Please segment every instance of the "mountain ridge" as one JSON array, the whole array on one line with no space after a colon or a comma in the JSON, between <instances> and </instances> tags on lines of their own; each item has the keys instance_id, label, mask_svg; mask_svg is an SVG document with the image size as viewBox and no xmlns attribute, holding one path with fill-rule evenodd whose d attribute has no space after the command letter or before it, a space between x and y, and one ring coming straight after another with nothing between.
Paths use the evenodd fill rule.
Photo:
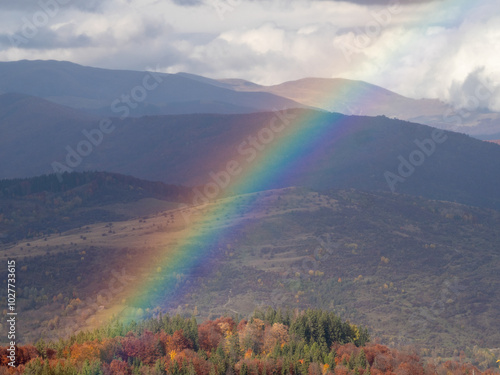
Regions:
<instances>
[{"instance_id":1,"label":"mountain ridge","mask_svg":"<svg viewBox=\"0 0 500 375\"><path fill-rule=\"evenodd\" d=\"M86 198L84 190L79 189L56 205L46 206L45 232L31 231L30 236L0 248L10 257L24 257L23 263L30 270L37 267L51 276L45 278L42 272L24 272L22 287L50 290L51 295L69 296L64 300L40 299L24 294L20 299L27 322L22 329L23 334L35 339L36 335L56 339L65 327L64 323L77 321L79 330L91 327L98 321L125 309L131 313L149 307L149 312L162 311L189 316L195 311L203 318L236 313L245 316L260 307L269 305L302 309L321 308L336 312L343 318L369 327L372 334L390 345L413 345L451 355L454 350L469 350L473 346L493 348L498 337L496 314L498 307L496 280L499 265L497 248L500 216L497 211L399 194L360 191L354 189L320 192L303 188L290 187L215 200L201 207L192 207L191 219L205 231L219 232L221 227L228 228L214 243L205 243L203 233L194 234L177 205L145 213L138 211L131 215L116 215L123 208ZM145 297L124 303L121 294L91 312L91 319L83 319L70 308L63 309L77 293L79 299L95 298L110 270L124 268L140 279L177 278L175 292L160 301ZM154 272L166 249L177 249L187 234L190 243L199 247L203 261L195 268L179 265L174 274ZM69 229L61 217L64 207L77 204L70 210L82 223ZM109 193L116 200L124 192L119 181L108 183ZM221 207L238 207L214 218L210 213ZM28 200L40 205L36 195L18 197L12 202ZM48 322L61 314L61 322L55 325L39 322ZM89 210L95 220L89 221L82 211ZM15 215L14 211L5 217L5 227ZM29 222L31 211L25 210L23 217ZM135 180L134 187L151 183ZM133 198L142 192L128 189ZM92 270L94 276L88 279L83 276ZM142 259L151 259L149 268ZM38 216L45 211L33 210Z\"/></svg>"},{"instance_id":2,"label":"mountain ridge","mask_svg":"<svg viewBox=\"0 0 500 375\"><path fill-rule=\"evenodd\" d=\"M438 99L430 99L426 98L416 99L409 98L379 86L367 82L342 78L328 78L308 77L269 86L250 85L244 80L221 79L220 81L230 85L237 91L261 91L270 92L305 104L332 112L347 114L375 116L382 115L419 123L443 129L462 132L476 136L483 139L500 128L500 114L490 112L468 110L462 116L460 110Z\"/></svg>"},{"instance_id":3,"label":"mountain ridge","mask_svg":"<svg viewBox=\"0 0 500 375\"><path fill-rule=\"evenodd\" d=\"M64 61L23 60L19 62L0 62L0 91L12 92L41 97L53 102L100 115L116 116L124 105L130 106L128 115L137 116L156 114L202 113L248 113L277 108L299 108L307 106L269 93L237 93L233 90L207 83L202 80L193 80L182 75L152 72L124 70L111 70L88 67ZM207 105L213 102L214 106Z\"/></svg>"},{"instance_id":4,"label":"mountain ridge","mask_svg":"<svg viewBox=\"0 0 500 375\"><path fill-rule=\"evenodd\" d=\"M101 116L116 116L121 113L136 117L151 115L197 113L254 113L286 108L309 108L352 115L381 115L424 124L448 130L459 131L483 139L500 131L500 114L488 111L470 110L463 111L436 99L412 99L367 82L340 78L304 78L269 86L265 86L241 79L214 79L183 72L174 74L131 70L117 70L89 67L65 61L45 60L23 60L11 62L0 62L0 92L18 92L44 98L53 102ZM152 90L145 88L155 86L155 82L160 84ZM125 110L124 105L131 107Z\"/></svg>"},{"instance_id":5,"label":"mountain ridge","mask_svg":"<svg viewBox=\"0 0 500 375\"><path fill-rule=\"evenodd\" d=\"M96 170L125 174L148 180L159 180L166 183L202 188L212 180L211 174L225 170L227 163L232 160L239 162L242 168L250 167L250 163L264 163L269 169L278 168L271 179L246 183L245 189L251 192L289 186L304 186L325 190L331 188L354 188L365 190L395 191L437 199L500 208L500 200L496 187L500 182L500 149L497 144L480 141L459 133L445 132L446 143L437 143L432 140L434 129L428 126L382 117L349 116L299 109L288 111L290 115L307 120L297 122L286 131L274 134L275 142L308 126L307 136L292 154L272 153L264 160L264 154L247 142L275 119L276 113L232 114L191 114L119 119L109 118L106 125L109 132L105 134L98 129L103 123L91 118L71 117L63 121L55 121L50 109L45 119L42 115L33 116L30 123L23 120L24 114L18 118L0 119L0 127L3 137L0 141L0 159L11 161L2 165L0 178L25 177L54 172ZM423 158L413 166L408 161L416 155ZM315 168L311 168L307 157L314 157ZM23 133L18 130L18 122L23 122ZM290 165L295 166L281 169L280 165ZM223 193L231 193L228 186Z\"/></svg>"}]
</instances>

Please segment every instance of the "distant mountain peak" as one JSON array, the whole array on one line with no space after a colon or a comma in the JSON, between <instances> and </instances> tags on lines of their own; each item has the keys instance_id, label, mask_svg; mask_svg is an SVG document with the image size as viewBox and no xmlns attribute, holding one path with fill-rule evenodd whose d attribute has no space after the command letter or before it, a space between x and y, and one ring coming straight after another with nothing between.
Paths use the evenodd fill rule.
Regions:
<instances>
[{"instance_id":1,"label":"distant mountain peak","mask_svg":"<svg viewBox=\"0 0 500 375\"><path fill-rule=\"evenodd\" d=\"M56 103L102 116L118 116L124 113L130 116L201 113L248 113L272 111L277 108L312 108L352 115L376 116L382 115L473 135L484 139L489 135L500 133L500 113L475 111L465 116L458 114L451 107L436 99L412 99L370 83L343 78L307 77L268 86L260 85L240 78L213 79L194 74L182 72L174 74L127 70L112 70L85 66L66 61L48 60L24 60L11 62L0 62L0 93L16 92L39 97ZM150 90L142 87L150 74L156 76L162 83ZM133 97L134 90L138 101L128 104L123 102L122 97ZM143 98L137 97L139 91L148 94Z\"/></svg>"}]
</instances>

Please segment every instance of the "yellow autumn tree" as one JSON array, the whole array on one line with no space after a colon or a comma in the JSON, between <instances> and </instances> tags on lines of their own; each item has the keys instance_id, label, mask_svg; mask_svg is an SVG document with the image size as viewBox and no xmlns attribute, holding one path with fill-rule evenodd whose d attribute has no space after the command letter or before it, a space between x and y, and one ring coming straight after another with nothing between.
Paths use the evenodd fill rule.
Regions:
<instances>
[{"instance_id":1,"label":"yellow autumn tree","mask_svg":"<svg viewBox=\"0 0 500 375\"><path fill-rule=\"evenodd\" d=\"M242 330L239 335L240 347L243 350L251 349L255 353L259 353L262 351L264 343L265 323L260 319L255 318L253 321L248 323Z\"/></svg>"},{"instance_id":2,"label":"yellow autumn tree","mask_svg":"<svg viewBox=\"0 0 500 375\"><path fill-rule=\"evenodd\" d=\"M282 346L290 341L288 331L288 327L280 323L274 323L273 326L266 329L264 343L264 349L267 354L272 351L274 347L278 344Z\"/></svg>"}]
</instances>

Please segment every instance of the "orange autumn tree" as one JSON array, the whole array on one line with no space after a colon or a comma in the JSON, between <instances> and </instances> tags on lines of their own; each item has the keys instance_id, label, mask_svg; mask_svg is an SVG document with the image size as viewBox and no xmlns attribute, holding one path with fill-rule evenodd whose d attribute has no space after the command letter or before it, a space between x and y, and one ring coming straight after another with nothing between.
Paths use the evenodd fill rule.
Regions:
<instances>
[{"instance_id":1,"label":"orange autumn tree","mask_svg":"<svg viewBox=\"0 0 500 375\"><path fill-rule=\"evenodd\" d=\"M71 346L69 351L70 353L70 358L73 364L81 364L87 360L91 362L99 358L100 350L102 346L97 340L90 342L85 342L81 344L76 343Z\"/></svg>"},{"instance_id":2,"label":"orange autumn tree","mask_svg":"<svg viewBox=\"0 0 500 375\"><path fill-rule=\"evenodd\" d=\"M109 367L109 373L115 375L131 375L132 371L130 367L126 362L119 360L114 359L110 364Z\"/></svg>"},{"instance_id":3,"label":"orange autumn tree","mask_svg":"<svg viewBox=\"0 0 500 375\"><path fill-rule=\"evenodd\" d=\"M253 320L245 325L239 333L240 348L244 351L251 349L255 353L261 353L264 346L264 342L265 324L263 320L255 318Z\"/></svg>"},{"instance_id":4,"label":"orange autumn tree","mask_svg":"<svg viewBox=\"0 0 500 375\"><path fill-rule=\"evenodd\" d=\"M31 360L15 369L0 365L0 374L39 374L58 375L73 374L130 375L134 374L153 375L274 375L451 375L493 375L496 370L491 369L482 372L469 363L452 361L442 363L426 364L413 350L407 349L400 351L377 344L354 342L358 336L349 323L336 322L332 318L330 324L325 313L311 310L286 316L269 314L260 314L247 321L243 320L238 323L229 317L198 324L191 319L179 316L172 318L157 317L143 322L119 325L93 332L84 333L64 341L43 345L18 347L19 361ZM336 335L328 334L327 327L339 329ZM197 345L198 341L210 351L205 351ZM6 348L0 348L0 354L7 354ZM246 347L240 348L240 338Z\"/></svg>"},{"instance_id":5,"label":"orange autumn tree","mask_svg":"<svg viewBox=\"0 0 500 375\"><path fill-rule=\"evenodd\" d=\"M132 335L125 337L122 341L122 351L123 353L122 360L128 360L128 358L138 358L144 363L150 365L154 364L164 353L164 350L158 337L158 336L149 331L144 331L140 337L136 337Z\"/></svg>"},{"instance_id":6,"label":"orange autumn tree","mask_svg":"<svg viewBox=\"0 0 500 375\"><path fill-rule=\"evenodd\" d=\"M179 353L186 349L193 349L193 343L184 336L183 330L175 331L173 335L167 339L165 348L165 352L168 353L174 352Z\"/></svg>"},{"instance_id":7,"label":"orange autumn tree","mask_svg":"<svg viewBox=\"0 0 500 375\"><path fill-rule=\"evenodd\" d=\"M217 347L224 337L221 327L214 321L206 321L199 326L198 329L199 344L200 348L207 352L210 352Z\"/></svg>"},{"instance_id":8,"label":"orange autumn tree","mask_svg":"<svg viewBox=\"0 0 500 375\"><path fill-rule=\"evenodd\" d=\"M290 341L290 338L288 332L288 327L283 324L279 323L274 323L271 327L267 327L265 331L264 340L264 350L267 354L272 351L277 344L282 347Z\"/></svg>"}]
</instances>

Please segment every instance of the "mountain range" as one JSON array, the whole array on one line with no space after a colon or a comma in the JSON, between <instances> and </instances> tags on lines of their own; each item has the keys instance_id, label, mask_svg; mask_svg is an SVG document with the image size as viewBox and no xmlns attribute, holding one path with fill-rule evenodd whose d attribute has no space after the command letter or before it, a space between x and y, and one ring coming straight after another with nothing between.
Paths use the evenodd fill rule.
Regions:
<instances>
[{"instance_id":1,"label":"mountain range","mask_svg":"<svg viewBox=\"0 0 500 375\"><path fill-rule=\"evenodd\" d=\"M266 110L270 111L274 108L299 108L305 106L294 101L271 93L238 92L222 86L211 84L211 80L190 79L181 74L169 74L150 72L98 69L60 61L19 61L19 62L0 62L0 92L9 93L13 92L43 98L52 102L102 116L115 116L122 115L124 106L130 110L127 116L134 116L194 113L248 113Z\"/></svg>"},{"instance_id":2,"label":"mountain range","mask_svg":"<svg viewBox=\"0 0 500 375\"><path fill-rule=\"evenodd\" d=\"M227 162L237 160L243 166L266 161L270 172L274 162L280 169L285 162L288 171L259 185L248 184L246 191L254 191L291 186L304 186L317 189L342 188L355 188L374 191L394 191L437 199L491 207L500 207L497 187L500 182L500 148L497 144L477 140L466 135L450 132L443 133L444 144L422 145L432 139L433 129L427 126L383 117L348 116L305 109L289 110L290 116L306 119L295 123L294 127L276 135L276 139L291 136L305 126L310 127L302 144L293 155L275 155L273 159L249 145L244 143L272 121L276 114L272 112L241 114L195 114L133 117L107 120L111 134L96 133L103 119L38 98L17 94L5 94L0 97L1 139L0 158L9 162L1 164L0 178L19 178L57 172L95 170L120 173L154 181L189 186L203 186L211 181L210 175L224 169ZM416 168L408 163L413 152L430 154ZM314 148L314 169L303 158L310 154ZM78 149L83 141L92 148L88 154L86 149ZM256 160L248 161L253 152Z\"/></svg>"},{"instance_id":3,"label":"mountain range","mask_svg":"<svg viewBox=\"0 0 500 375\"><path fill-rule=\"evenodd\" d=\"M463 349L470 356L480 355L478 348L496 348L499 336L497 313L499 306L498 271L499 211L399 194L363 192L355 189L319 191L290 187L228 197L191 209L190 218L202 225L205 231L225 231L208 245L202 232L193 233L178 205L190 200L190 190L108 173L72 173L60 184L54 176L0 182L0 231L5 233L2 251L7 257L23 258L18 303L25 319L18 332L25 340L36 341L40 336L53 341L62 337L70 326L87 329L115 314L147 307L150 312L159 310L206 319L226 314L246 316L256 309L268 306L303 309L320 307L337 313L345 319L369 327L372 336L392 345L412 345L444 357ZM81 301L93 301L107 283L115 269L145 281L174 278L176 293L148 301L149 290L142 292L143 298L126 302L126 290L108 297L85 316L73 307ZM200 248L203 261L194 268L178 263L173 274L155 272L164 255L186 240ZM219 206L239 207L215 218L208 214ZM494 349L481 353L481 361L495 363Z\"/></svg>"},{"instance_id":4,"label":"mountain range","mask_svg":"<svg viewBox=\"0 0 500 375\"><path fill-rule=\"evenodd\" d=\"M239 79L213 79L185 73L172 74L98 69L60 61L20 61L0 64L0 249L5 257L19 262L19 305L26 323L18 330L22 340L53 339L104 324L110 316L157 317L158 310L211 319L226 314L249 315L256 307L323 308L368 327L373 334L389 344L413 344L436 357L465 355L486 367L494 364L498 339L498 252L500 196L500 140L499 114L478 111L459 118L465 126L457 128L449 116L454 109L435 99L411 99L366 82L337 79L308 78L267 87ZM137 299L120 290L104 300L102 292L116 270L126 270L148 285L170 285L165 289L147 286ZM93 301L85 315L77 310L82 301ZM194 249L190 262L169 262L190 254L186 249Z\"/></svg>"},{"instance_id":5,"label":"mountain range","mask_svg":"<svg viewBox=\"0 0 500 375\"><path fill-rule=\"evenodd\" d=\"M58 104L101 116L133 116L204 113L242 114L288 108L312 108L351 115L386 116L469 134L482 139L488 139L500 132L500 114L483 110L460 110L436 99L411 99L369 83L338 78L307 78L270 86L265 86L239 79L213 79L186 73L169 74L153 72L99 69L62 61L24 61L0 62L0 93L18 93L43 98Z\"/></svg>"}]
</instances>

